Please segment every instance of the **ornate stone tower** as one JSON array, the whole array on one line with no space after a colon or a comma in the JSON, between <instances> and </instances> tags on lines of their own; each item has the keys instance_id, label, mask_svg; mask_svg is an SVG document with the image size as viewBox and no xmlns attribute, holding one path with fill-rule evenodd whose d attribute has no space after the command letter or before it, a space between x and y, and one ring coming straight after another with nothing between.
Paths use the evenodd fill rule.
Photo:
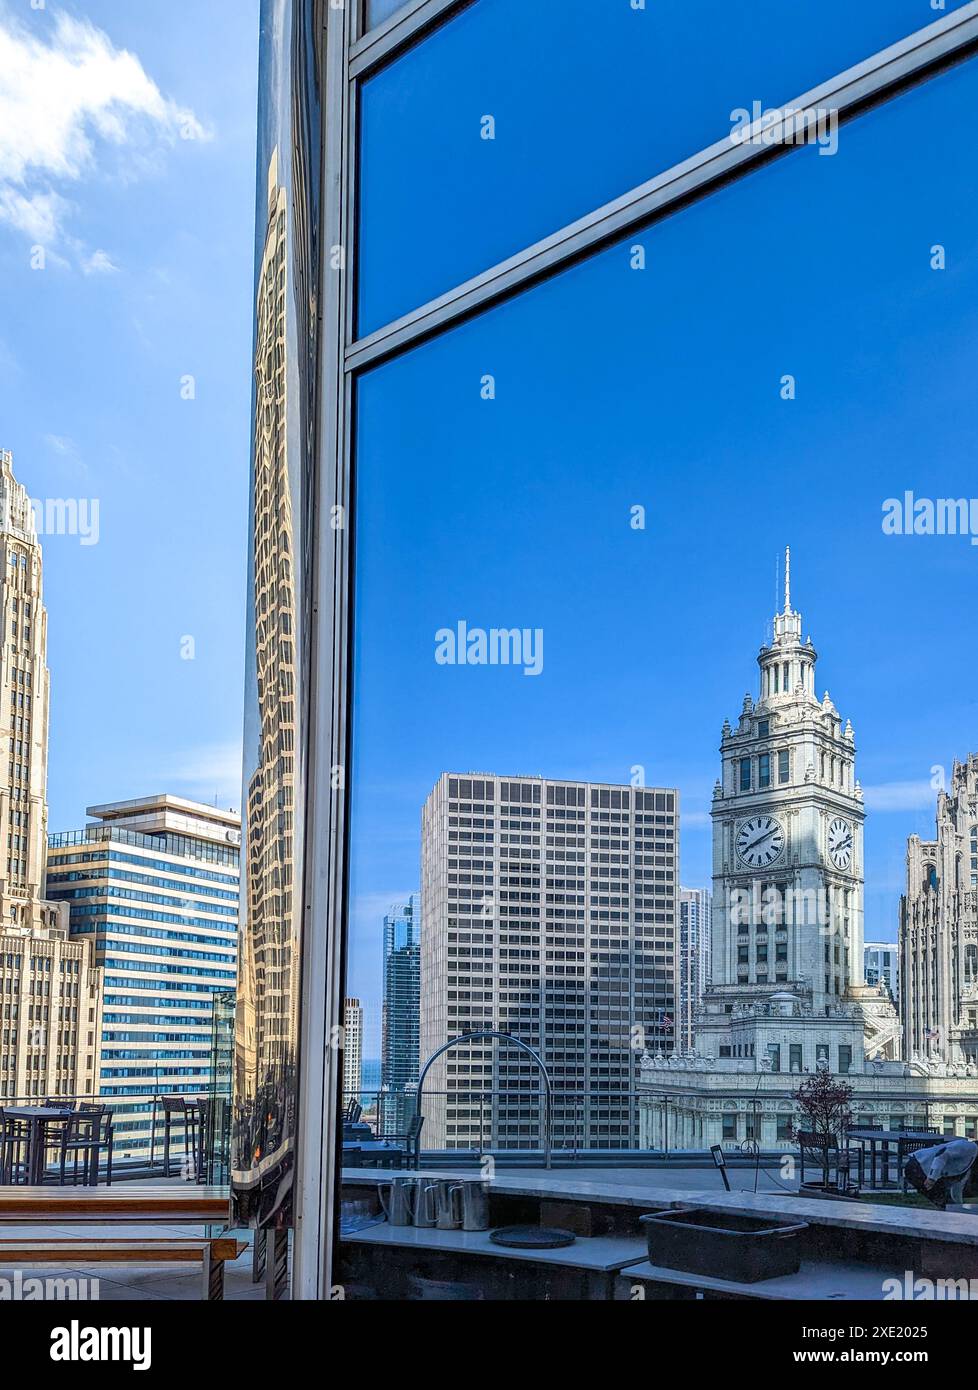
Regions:
<instances>
[{"instance_id":1,"label":"ornate stone tower","mask_svg":"<svg viewBox=\"0 0 978 1390\"><path fill-rule=\"evenodd\" d=\"M6 756L0 756L0 832L6 840L6 853L0 857L0 916L3 928L57 925L61 912L67 925L67 914L59 904L43 902L47 837L47 781L49 676L46 660L46 612L43 602L41 551L35 529L33 510L26 489L13 477L11 453L0 450L0 596L4 637L0 659L0 728Z\"/></svg>"},{"instance_id":2,"label":"ornate stone tower","mask_svg":"<svg viewBox=\"0 0 978 1390\"><path fill-rule=\"evenodd\" d=\"M949 788L937 793L936 838L926 841L914 834L907 842L907 889L901 901L900 930L902 978L901 1003L907 1056L939 1059L947 1064L978 1063L978 754L971 753L965 762L954 762Z\"/></svg>"},{"instance_id":3,"label":"ornate stone tower","mask_svg":"<svg viewBox=\"0 0 978 1390\"><path fill-rule=\"evenodd\" d=\"M759 698L745 697L737 727L724 723L721 745L722 768L713 799L713 981L697 1037L697 1047L739 1049L719 1055L755 1056L756 1043L744 1037L732 1044L720 1036L733 1017L791 1015L824 1021L832 1018L850 1038L822 1039L818 1055L843 1070L862 1063L863 1038L849 1020L864 1018L868 1053L897 1056L899 1028L894 1009L863 984L863 797L855 772L855 743L851 723L842 720L827 691L820 700L816 692L816 652L810 637L803 637L802 616L791 607L790 550L786 552L784 606L774 619L772 641L759 651Z\"/></svg>"}]
</instances>

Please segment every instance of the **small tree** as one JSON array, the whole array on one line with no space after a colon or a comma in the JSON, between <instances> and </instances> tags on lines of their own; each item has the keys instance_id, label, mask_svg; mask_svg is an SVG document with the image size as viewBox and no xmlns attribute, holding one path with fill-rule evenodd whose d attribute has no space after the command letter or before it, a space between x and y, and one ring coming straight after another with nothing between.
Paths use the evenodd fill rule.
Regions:
<instances>
[{"instance_id":1,"label":"small tree","mask_svg":"<svg viewBox=\"0 0 978 1390\"><path fill-rule=\"evenodd\" d=\"M829 1148L842 1145L852 1118L850 1102L855 1090L851 1085L833 1076L827 1067L822 1067L814 1074L808 1076L792 1097L798 1109L800 1122L794 1129L794 1140L799 1143L799 1134L806 1130L816 1136L822 1149L824 1186L828 1186Z\"/></svg>"}]
</instances>

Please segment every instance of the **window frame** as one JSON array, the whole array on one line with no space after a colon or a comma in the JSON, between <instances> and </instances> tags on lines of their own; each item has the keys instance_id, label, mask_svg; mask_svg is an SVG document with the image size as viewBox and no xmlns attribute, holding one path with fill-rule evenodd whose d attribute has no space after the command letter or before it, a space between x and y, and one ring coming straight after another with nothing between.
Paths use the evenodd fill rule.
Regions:
<instances>
[{"instance_id":1,"label":"window frame","mask_svg":"<svg viewBox=\"0 0 978 1390\"><path fill-rule=\"evenodd\" d=\"M356 383L361 372L394 358L589 258L603 248L648 228L777 159L791 156L792 148L721 140L425 304L359 339L356 335L359 101L361 84L477 0L412 0L369 32L364 29L360 3L334 8L327 0L319 0L320 42L318 70L322 122L321 309L317 384L320 396L312 484L313 599L310 613L308 687L317 693L308 710L307 791L303 813L302 936L299 962L299 1058L295 1150L297 1202L293 1251L293 1297L324 1300L331 1298L340 1175L338 1098L342 1090L342 1053L331 1042L342 1025L348 921L353 692L352 688ZM961 7L792 100L795 107L834 106L841 126L978 53L978 0ZM338 276L328 258L340 246L346 253ZM340 508L346 524L332 527L333 508ZM336 785L335 768L345 769L342 785Z\"/></svg>"}]
</instances>

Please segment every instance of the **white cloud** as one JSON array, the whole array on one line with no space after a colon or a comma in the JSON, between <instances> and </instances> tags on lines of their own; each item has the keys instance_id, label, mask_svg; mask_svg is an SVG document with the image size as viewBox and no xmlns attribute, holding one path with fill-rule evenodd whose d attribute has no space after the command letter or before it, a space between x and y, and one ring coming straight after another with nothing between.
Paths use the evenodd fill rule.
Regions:
<instances>
[{"instance_id":1,"label":"white cloud","mask_svg":"<svg viewBox=\"0 0 978 1390\"><path fill-rule=\"evenodd\" d=\"M144 158L147 151L179 140L208 139L208 133L192 112L164 96L133 53L116 48L108 36L89 22L61 13L54 17L50 36L27 30L5 13L0 13L0 220L48 248L60 241L72 206L58 189L76 184L98 167L100 153L109 146L125 149L131 156ZM104 250L81 255L86 274L115 268Z\"/></svg>"},{"instance_id":2,"label":"white cloud","mask_svg":"<svg viewBox=\"0 0 978 1390\"><path fill-rule=\"evenodd\" d=\"M936 810L937 792L928 779L919 781L898 781L864 788L864 798L867 808L879 812L890 812L924 810Z\"/></svg>"},{"instance_id":3,"label":"white cloud","mask_svg":"<svg viewBox=\"0 0 978 1390\"><path fill-rule=\"evenodd\" d=\"M83 262L82 269L86 275L112 273L119 269L104 250L97 249Z\"/></svg>"},{"instance_id":4,"label":"white cloud","mask_svg":"<svg viewBox=\"0 0 978 1390\"><path fill-rule=\"evenodd\" d=\"M47 433L44 437L45 442L57 453L64 456L70 456L75 454L75 446L73 441L67 437Z\"/></svg>"}]
</instances>

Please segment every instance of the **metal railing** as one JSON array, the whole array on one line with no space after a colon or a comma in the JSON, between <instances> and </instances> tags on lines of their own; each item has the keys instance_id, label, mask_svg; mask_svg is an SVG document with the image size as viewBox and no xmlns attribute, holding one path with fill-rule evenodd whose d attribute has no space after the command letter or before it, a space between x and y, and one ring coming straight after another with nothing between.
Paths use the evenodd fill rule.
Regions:
<instances>
[{"instance_id":1,"label":"metal railing","mask_svg":"<svg viewBox=\"0 0 978 1390\"><path fill-rule=\"evenodd\" d=\"M112 1115L114 1147L112 1163L113 1181L165 1177L165 1113L163 1101L178 1097L190 1103L207 1102L197 1120L199 1127L188 1137L186 1122L177 1111L170 1118L170 1176L216 1185L228 1182L231 1108L227 1092L209 1089L196 1092L161 1092L137 1096L115 1096L92 1093L75 1093L57 1096L0 1096L0 1110L62 1105L76 1111L82 1103L104 1106ZM48 1146L49 1154L44 1167L46 1176L51 1176L57 1165L53 1156L58 1144L55 1138ZM100 1154L99 1176L105 1173L106 1157Z\"/></svg>"},{"instance_id":2,"label":"metal railing","mask_svg":"<svg viewBox=\"0 0 978 1390\"><path fill-rule=\"evenodd\" d=\"M613 1088L570 1090L554 1086L550 1108L553 1158L567 1164L584 1159L597 1163L601 1154L662 1159L707 1155L713 1138L703 1135L702 1142L688 1143L689 1117L716 1117L716 1112L703 1110L703 1095L644 1086L641 1091ZM480 1156L504 1154L516 1161L521 1153L534 1165L546 1148L543 1123L546 1096L542 1087L497 1087L489 1088L463 1087L424 1091L423 1104L427 1124L421 1135L422 1152L445 1154L450 1149ZM735 1106L726 1112L729 1131L715 1137L728 1154L743 1152L746 1145L763 1146L773 1158L795 1148L794 1132L806 1128L795 1103L785 1109L784 1098L745 1087L716 1097ZM363 1106L363 1118L380 1141L403 1135L417 1104L414 1090L374 1089L344 1092L344 1108L354 1098ZM882 1117L887 1129L898 1130L910 1122L944 1128L943 1106L932 1097L908 1090L871 1098L880 1105L880 1115L868 1116L857 1108L852 1115L853 1128ZM659 1142L653 1147L640 1145L639 1103L660 1111ZM964 1117L964 1137L978 1140L978 1117ZM437 1120L438 1148L431 1148L432 1119ZM614 1128L615 1135L600 1132L603 1125Z\"/></svg>"}]
</instances>

